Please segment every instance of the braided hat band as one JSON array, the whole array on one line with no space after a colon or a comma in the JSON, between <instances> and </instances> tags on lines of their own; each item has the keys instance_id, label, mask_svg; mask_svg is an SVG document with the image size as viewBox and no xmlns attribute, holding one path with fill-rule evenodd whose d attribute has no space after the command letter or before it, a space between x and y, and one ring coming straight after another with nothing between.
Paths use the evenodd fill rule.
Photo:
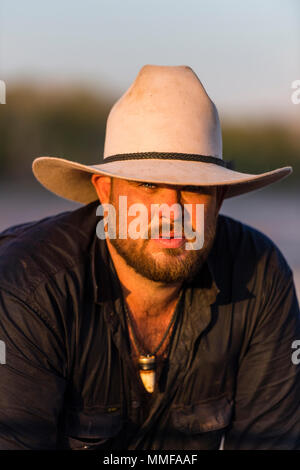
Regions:
<instances>
[{"instance_id":1,"label":"braided hat band","mask_svg":"<svg viewBox=\"0 0 300 470\"><path fill-rule=\"evenodd\" d=\"M210 98L196 73L189 66L165 66L148 64L142 67L133 83L116 102L111 109L107 118L103 154L92 166L58 157L41 156L35 159L32 165L33 172L38 181L49 190L64 198L85 204L95 201L99 197L91 180L93 174L130 180L173 185L212 186L226 185L225 199L256 190L287 177L292 171L292 167L279 168L259 174L253 174L236 171L232 161L224 161L221 156L223 152L221 125L216 106Z\"/></svg>"},{"instance_id":2,"label":"braided hat band","mask_svg":"<svg viewBox=\"0 0 300 470\"><path fill-rule=\"evenodd\" d=\"M109 156L102 160L102 164L114 162L119 161L130 160L153 159L157 159L166 160L170 159L175 160L189 161L193 161L216 164L229 169L234 169L234 161L226 161L214 156L201 155L178 153L143 152L141 153L136 153L120 154Z\"/></svg>"}]
</instances>

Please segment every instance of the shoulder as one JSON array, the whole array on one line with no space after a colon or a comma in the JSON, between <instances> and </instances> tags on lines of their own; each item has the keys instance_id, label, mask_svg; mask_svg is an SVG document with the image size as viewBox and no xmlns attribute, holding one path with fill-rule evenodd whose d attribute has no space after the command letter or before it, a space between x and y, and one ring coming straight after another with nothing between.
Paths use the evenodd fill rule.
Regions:
<instances>
[{"instance_id":1,"label":"shoulder","mask_svg":"<svg viewBox=\"0 0 300 470\"><path fill-rule=\"evenodd\" d=\"M257 265L268 265L269 269L278 269L281 271L286 271L289 275L291 271L290 267L285 257L278 246L271 238L261 231L247 224L226 215L220 214L218 220L217 234L219 251L222 246L235 263L242 263L247 261L255 260Z\"/></svg>"},{"instance_id":2,"label":"shoulder","mask_svg":"<svg viewBox=\"0 0 300 470\"><path fill-rule=\"evenodd\" d=\"M237 302L246 299L254 298L261 302L269 295L273 295L275 286L288 285L293 288L293 273L285 257L280 249L272 239L259 230L247 224L226 215L220 214L218 220L216 236L213 251L214 255L213 257L216 275L228 301Z\"/></svg>"},{"instance_id":3,"label":"shoulder","mask_svg":"<svg viewBox=\"0 0 300 470\"><path fill-rule=\"evenodd\" d=\"M23 297L29 296L37 287L41 283L54 278L59 271L66 271L83 262L87 255L96 226L96 213L97 201L96 201L73 211L64 212L35 221L28 222L10 227L0 233L0 286L16 294L21 292Z\"/></svg>"}]
</instances>

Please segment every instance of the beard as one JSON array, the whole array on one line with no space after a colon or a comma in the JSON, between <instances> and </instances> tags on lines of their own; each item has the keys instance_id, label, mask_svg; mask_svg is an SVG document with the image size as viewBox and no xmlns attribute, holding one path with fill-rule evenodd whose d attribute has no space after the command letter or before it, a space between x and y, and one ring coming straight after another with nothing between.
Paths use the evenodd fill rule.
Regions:
<instances>
[{"instance_id":1,"label":"beard","mask_svg":"<svg viewBox=\"0 0 300 470\"><path fill-rule=\"evenodd\" d=\"M137 240L116 238L110 239L110 243L124 260L135 272L148 279L157 282L167 283L169 284L192 280L205 262L210 252L215 238L217 218L205 225L205 234L203 247L198 250L187 250L183 247L179 248L161 248L160 252L152 251L149 247L150 240L141 239Z\"/></svg>"}]
</instances>

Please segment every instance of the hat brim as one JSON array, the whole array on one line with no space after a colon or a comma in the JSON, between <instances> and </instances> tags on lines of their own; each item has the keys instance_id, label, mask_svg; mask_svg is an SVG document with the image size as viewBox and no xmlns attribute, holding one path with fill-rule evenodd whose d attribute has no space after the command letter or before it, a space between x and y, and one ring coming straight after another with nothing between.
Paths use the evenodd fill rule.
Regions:
<instances>
[{"instance_id":1,"label":"hat brim","mask_svg":"<svg viewBox=\"0 0 300 470\"><path fill-rule=\"evenodd\" d=\"M227 186L225 198L229 198L262 188L286 177L292 172L292 167L283 167L258 175L241 173L216 164L191 161L148 159L149 160L128 160L92 165L86 165L56 157L43 156L35 159L32 165L32 170L37 180L46 188L60 197L81 203L87 204L99 198L91 181L92 174L97 174L129 180L177 185L206 186Z\"/></svg>"}]
</instances>

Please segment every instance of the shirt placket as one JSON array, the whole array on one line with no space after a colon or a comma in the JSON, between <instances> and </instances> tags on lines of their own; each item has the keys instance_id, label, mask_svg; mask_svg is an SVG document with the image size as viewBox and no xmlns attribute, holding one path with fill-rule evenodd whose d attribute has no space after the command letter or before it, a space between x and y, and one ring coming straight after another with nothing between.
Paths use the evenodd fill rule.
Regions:
<instances>
[{"instance_id":1,"label":"shirt placket","mask_svg":"<svg viewBox=\"0 0 300 470\"><path fill-rule=\"evenodd\" d=\"M120 365L122 369L121 398L125 421L133 424L132 435L128 436L128 449L137 449L151 446L151 443L146 444L148 434L153 426L167 418L164 415L172 402L180 385L184 381L184 376L191 364L194 343L199 336L207 327L211 319L211 303L215 300L218 290L213 282L211 289L202 289L198 292L197 313L193 308L191 299L195 298L192 292L192 287L185 287L180 305L182 312L170 346L169 357L169 367L166 379L164 392L157 391L150 398L145 399L148 395L138 374L130 355L130 344L126 328L122 294L120 285L110 258L107 260L110 267L110 278L114 301L106 301L104 305L104 315L112 335L114 343L119 352L120 359Z\"/></svg>"}]
</instances>

